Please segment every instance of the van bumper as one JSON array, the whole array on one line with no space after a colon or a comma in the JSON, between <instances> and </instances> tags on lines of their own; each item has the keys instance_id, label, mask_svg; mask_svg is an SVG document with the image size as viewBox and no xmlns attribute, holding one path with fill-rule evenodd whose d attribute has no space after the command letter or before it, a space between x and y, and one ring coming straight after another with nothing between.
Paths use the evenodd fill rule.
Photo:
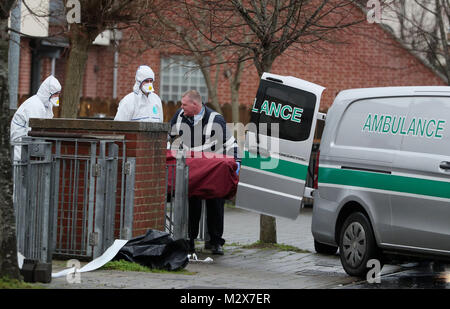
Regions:
<instances>
[{"instance_id":1,"label":"van bumper","mask_svg":"<svg viewBox=\"0 0 450 309\"><path fill-rule=\"evenodd\" d=\"M314 200L312 221L311 228L312 233L314 240L318 241L318 242L330 245L337 246L335 238L335 229L337 218L337 213L338 203L321 198L320 197L319 190L314 190Z\"/></svg>"}]
</instances>

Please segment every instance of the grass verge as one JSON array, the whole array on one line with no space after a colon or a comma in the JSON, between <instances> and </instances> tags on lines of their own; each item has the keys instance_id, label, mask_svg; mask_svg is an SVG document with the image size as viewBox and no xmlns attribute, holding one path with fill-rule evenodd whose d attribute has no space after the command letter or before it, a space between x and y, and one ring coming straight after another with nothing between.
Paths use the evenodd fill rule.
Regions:
<instances>
[{"instance_id":1,"label":"grass verge","mask_svg":"<svg viewBox=\"0 0 450 309\"><path fill-rule=\"evenodd\" d=\"M232 201L225 201L224 207L226 208L235 209L236 207L234 202Z\"/></svg>"},{"instance_id":2,"label":"grass verge","mask_svg":"<svg viewBox=\"0 0 450 309\"><path fill-rule=\"evenodd\" d=\"M156 269L152 269L148 267L141 265L137 263L134 263L122 260L118 260L120 261L111 261L104 265L101 269L102 270L107 270L132 271L139 272L160 273L164 273L188 275L194 275L197 273L193 272L190 272L185 269L175 270L177 271L172 271Z\"/></svg>"},{"instance_id":3,"label":"grass verge","mask_svg":"<svg viewBox=\"0 0 450 309\"><path fill-rule=\"evenodd\" d=\"M230 244L226 243L225 242L224 247L240 247L241 245L241 244L233 242L234 243L228 243Z\"/></svg>"},{"instance_id":4,"label":"grass verge","mask_svg":"<svg viewBox=\"0 0 450 309\"><path fill-rule=\"evenodd\" d=\"M0 277L0 289L44 289L45 287L36 284L32 284L21 281L16 279L12 279L7 277Z\"/></svg>"},{"instance_id":5,"label":"grass verge","mask_svg":"<svg viewBox=\"0 0 450 309\"><path fill-rule=\"evenodd\" d=\"M243 245L242 248L247 249L269 249L283 251L290 251L298 253L311 253L310 251L301 249L296 247L284 244L280 244L276 243L277 244L271 243L262 243L258 241L254 243L249 245Z\"/></svg>"}]
</instances>

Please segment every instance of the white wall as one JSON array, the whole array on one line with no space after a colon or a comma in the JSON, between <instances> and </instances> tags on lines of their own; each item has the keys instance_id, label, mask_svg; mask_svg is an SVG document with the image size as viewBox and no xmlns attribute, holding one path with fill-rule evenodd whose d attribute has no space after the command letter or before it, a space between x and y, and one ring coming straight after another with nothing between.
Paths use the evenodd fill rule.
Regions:
<instances>
[{"instance_id":1,"label":"white wall","mask_svg":"<svg viewBox=\"0 0 450 309\"><path fill-rule=\"evenodd\" d=\"M28 35L38 37L48 37L49 17L49 0L22 0L22 4L21 8L22 12L21 19L21 32ZM33 11L31 13L26 6L26 5Z\"/></svg>"}]
</instances>

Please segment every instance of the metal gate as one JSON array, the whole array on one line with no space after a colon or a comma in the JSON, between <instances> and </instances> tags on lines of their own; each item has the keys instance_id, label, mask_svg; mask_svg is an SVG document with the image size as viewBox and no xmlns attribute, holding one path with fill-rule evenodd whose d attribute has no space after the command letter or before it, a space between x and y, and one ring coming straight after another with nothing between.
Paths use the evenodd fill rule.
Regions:
<instances>
[{"instance_id":1,"label":"metal gate","mask_svg":"<svg viewBox=\"0 0 450 309\"><path fill-rule=\"evenodd\" d=\"M43 216L49 218L49 249L55 256L71 257L82 259L91 259L100 256L113 242L116 237L123 239L130 239L132 234L135 164L135 158L126 158L126 141L122 139L111 139L47 138L26 140L19 146L23 149L30 148L26 145L46 145L45 157L41 151L37 151L29 158L27 164L14 161L15 171L15 197L23 196L23 189L30 194L36 191L34 184L49 184L46 192L49 198L40 200L39 205L48 205L49 214ZM25 186L18 187L17 183L20 179L16 170L20 166L36 165L32 158L45 158L47 165L46 173L39 173L32 169L27 169L28 177ZM31 208L36 204L30 204L30 199L16 198L15 203L16 209L21 210ZM21 220L18 224L18 236L27 229ZM122 148L122 156L119 157L119 144ZM116 192L120 181L120 195ZM28 246L25 241L21 250ZM24 255L28 258L30 253L26 251ZM27 160L25 149L23 158Z\"/></svg>"},{"instance_id":2,"label":"metal gate","mask_svg":"<svg viewBox=\"0 0 450 309\"><path fill-rule=\"evenodd\" d=\"M51 186L50 185L52 163L51 156L51 143L39 142L31 142L18 145L12 148L13 158L13 177L14 188L13 201L16 219L16 224L17 246L19 252L29 259L34 259L43 262L50 263L52 258L51 227L52 219L52 211L50 203Z\"/></svg>"}]
</instances>

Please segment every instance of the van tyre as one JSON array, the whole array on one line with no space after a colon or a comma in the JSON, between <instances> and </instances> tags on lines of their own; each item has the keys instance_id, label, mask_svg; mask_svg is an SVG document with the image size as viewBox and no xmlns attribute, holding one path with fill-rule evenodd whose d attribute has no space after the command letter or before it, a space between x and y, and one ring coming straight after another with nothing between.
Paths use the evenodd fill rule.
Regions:
<instances>
[{"instance_id":1,"label":"van tyre","mask_svg":"<svg viewBox=\"0 0 450 309\"><path fill-rule=\"evenodd\" d=\"M315 251L320 254L333 255L337 252L338 247L334 246L332 246L318 242L319 241L314 240L314 243Z\"/></svg>"},{"instance_id":2,"label":"van tyre","mask_svg":"<svg viewBox=\"0 0 450 309\"><path fill-rule=\"evenodd\" d=\"M340 231L339 245L340 257L342 265L348 275L358 277L365 278L367 273L371 269L367 267L367 262L372 259L378 259L382 268L379 249L377 247L374 235L368 218L360 212L354 212L345 221Z\"/></svg>"}]
</instances>

